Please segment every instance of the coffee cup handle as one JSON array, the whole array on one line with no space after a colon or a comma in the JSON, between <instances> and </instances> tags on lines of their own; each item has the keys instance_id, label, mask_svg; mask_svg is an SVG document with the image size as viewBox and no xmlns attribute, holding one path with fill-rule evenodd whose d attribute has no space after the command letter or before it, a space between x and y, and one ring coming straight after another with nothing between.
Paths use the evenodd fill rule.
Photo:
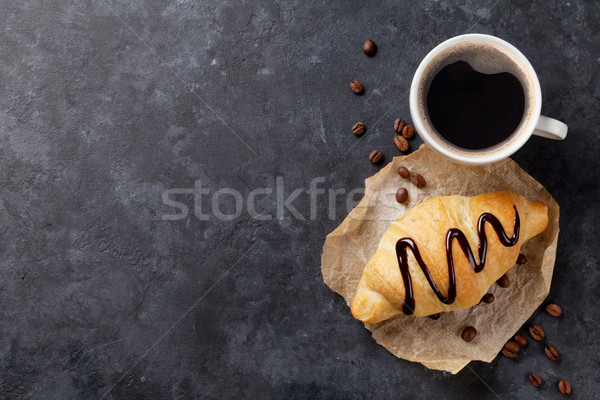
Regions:
<instances>
[{"instance_id":1,"label":"coffee cup handle","mask_svg":"<svg viewBox=\"0 0 600 400\"><path fill-rule=\"evenodd\" d=\"M564 123L555 119L547 117L542 115L539 119L533 134L539 136L551 139L558 140L562 140L566 138L568 129L568 126Z\"/></svg>"}]
</instances>

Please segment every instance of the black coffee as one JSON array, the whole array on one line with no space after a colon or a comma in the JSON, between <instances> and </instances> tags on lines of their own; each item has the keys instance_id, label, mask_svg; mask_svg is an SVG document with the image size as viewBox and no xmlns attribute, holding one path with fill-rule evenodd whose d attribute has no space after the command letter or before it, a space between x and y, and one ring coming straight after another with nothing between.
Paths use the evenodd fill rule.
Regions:
<instances>
[{"instance_id":1,"label":"black coffee","mask_svg":"<svg viewBox=\"0 0 600 400\"><path fill-rule=\"evenodd\" d=\"M427 94L427 106L430 119L433 125L440 135L453 144L461 148L473 150L479 150L494 146L505 140L515 131L522 119L525 107L525 99L524 90L518 79L512 74L505 72L494 74L484 74L476 71L467 62L459 61L444 67L439 71L432 81Z\"/></svg>"}]
</instances>

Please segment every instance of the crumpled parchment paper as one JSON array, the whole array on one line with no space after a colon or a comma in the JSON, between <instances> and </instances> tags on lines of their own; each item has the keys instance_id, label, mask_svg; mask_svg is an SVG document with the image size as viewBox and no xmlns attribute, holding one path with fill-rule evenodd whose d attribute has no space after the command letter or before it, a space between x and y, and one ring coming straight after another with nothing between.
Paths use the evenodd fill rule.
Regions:
<instances>
[{"instance_id":1,"label":"crumpled parchment paper","mask_svg":"<svg viewBox=\"0 0 600 400\"><path fill-rule=\"evenodd\" d=\"M396 218L428 198L446 195L463 195L468 196L508 189L521 194L529 199L544 202L549 207L549 225L543 233L525 243L521 250L527 257L527 263L510 269L507 274L512 284L504 289L494 285L487 291L494 294L496 300L490 304L482 304L463 311L443 313L439 320L422 317L399 315L377 324L365 324L377 342L399 358L421 363L429 368L457 373L472 360L492 361L505 344L540 305L549 292L554 267L559 229L559 206L541 184L525 172L511 159L484 166L469 166L454 164L424 145L411 155L399 157L365 181L365 195L340 226L327 236L322 256L322 270L324 281L330 288L344 297L350 306L367 261L375 252L382 235ZM426 187L420 189L398 175L397 169L402 164L411 171L420 173L427 181ZM478 330L477 338L470 344L461 339L462 329L469 324ZM409 191L409 199L404 205L395 202L395 193L401 185Z\"/></svg>"}]
</instances>

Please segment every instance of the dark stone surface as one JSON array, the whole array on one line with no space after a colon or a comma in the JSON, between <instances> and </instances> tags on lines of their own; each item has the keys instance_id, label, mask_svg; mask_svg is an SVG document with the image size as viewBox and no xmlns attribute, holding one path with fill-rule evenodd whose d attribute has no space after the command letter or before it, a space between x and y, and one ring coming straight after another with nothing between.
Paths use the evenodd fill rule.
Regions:
<instances>
[{"instance_id":1,"label":"dark stone surface","mask_svg":"<svg viewBox=\"0 0 600 400\"><path fill-rule=\"evenodd\" d=\"M572 398L595 398L600 378L599 324L600 283L598 234L599 206L600 3L531 1L387 1L369 6L353 1L330 2L326 5L298 2L227 2L55 1L39 2L4 1L0 5L0 275L0 397L14 399L261 398L558 399L557 380L566 378L573 384ZM407 93L414 69L429 50L444 39L470 31L497 35L518 46L536 67L543 89L543 113L565 121L571 130L565 143L533 138L513 157L554 195L561 206L561 234L553 284L549 299L563 306L564 316L552 320L541 307L530 320L540 324L562 355L558 363L547 360L539 343L531 343L519 360L499 358L490 364L475 362L455 376L397 359L377 344L351 314L342 299L323 285L319 261L324 238L347 214L340 196L336 215L329 219L327 195L319 195L312 220L308 195L302 192L293 203L305 219L296 219L288 209L277 217L276 194L256 196L256 210L272 220L253 219L246 210L232 221L224 221L211 212L211 196L220 188L234 188L245 199L254 188L274 188L281 176L286 197L296 188L308 188L313 177L324 177L323 188L362 188L363 180L379 169L366 159L373 148L381 149L388 162L397 152L391 139L393 119L409 116ZM176 221L163 218L178 211L161 200L165 189L193 188L196 181L209 190L198 213ZM360 50L367 37L378 43L377 56L368 59ZM351 135L350 126L361 119L369 129L361 140ZM352 95L347 83L358 78L367 89L363 96ZM235 208L234 197L225 193L220 210L230 214ZM529 373L538 372L545 384L537 390L527 382ZM172 196L193 209L193 195Z\"/></svg>"}]
</instances>

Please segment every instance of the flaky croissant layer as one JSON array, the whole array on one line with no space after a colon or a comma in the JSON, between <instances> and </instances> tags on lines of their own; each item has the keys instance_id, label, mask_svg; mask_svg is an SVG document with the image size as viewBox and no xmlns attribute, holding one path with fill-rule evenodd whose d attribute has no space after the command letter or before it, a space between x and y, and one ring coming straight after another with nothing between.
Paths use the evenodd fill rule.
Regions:
<instances>
[{"instance_id":1,"label":"flaky croissant layer","mask_svg":"<svg viewBox=\"0 0 600 400\"><path fill-rule=\"evenodd\" d=\"M429 199L416 206L395 221L383 236L375 253L367 263L351 307L354 317L366 323L377 323L406 311L406 287L412 287L412 298L415 302L408 307L414 316L425 316L437 313L464 309L476 305L492 284L515 264L522 244L529 239L544 231L548 223L548 208L544 203L530 201L519 194L509 191L501 191L471 197L457 196L445 196ZM498 220L507 236L515 237L515 245L504 245L491 223L483 223L483 233L487 239L485 267L476 273L463 248L454 239L449 247L451 255L447 254L447 235L450 230L462 232L474 254L474 262L480 263L478 248L480 241L478 234L478 222L481 215L489 213ZM410 238L414 242L427 269L442 298L451 298L446 304L437 296L410 248L406 252L407 268L411 285L406 285L401 273L396 245L402 238ZM456 296L449 295L449 290L452 286L448 266L448 256L453 260ZM515 226L521 227L515 234Z\"/></svg>"}]
</instances>

